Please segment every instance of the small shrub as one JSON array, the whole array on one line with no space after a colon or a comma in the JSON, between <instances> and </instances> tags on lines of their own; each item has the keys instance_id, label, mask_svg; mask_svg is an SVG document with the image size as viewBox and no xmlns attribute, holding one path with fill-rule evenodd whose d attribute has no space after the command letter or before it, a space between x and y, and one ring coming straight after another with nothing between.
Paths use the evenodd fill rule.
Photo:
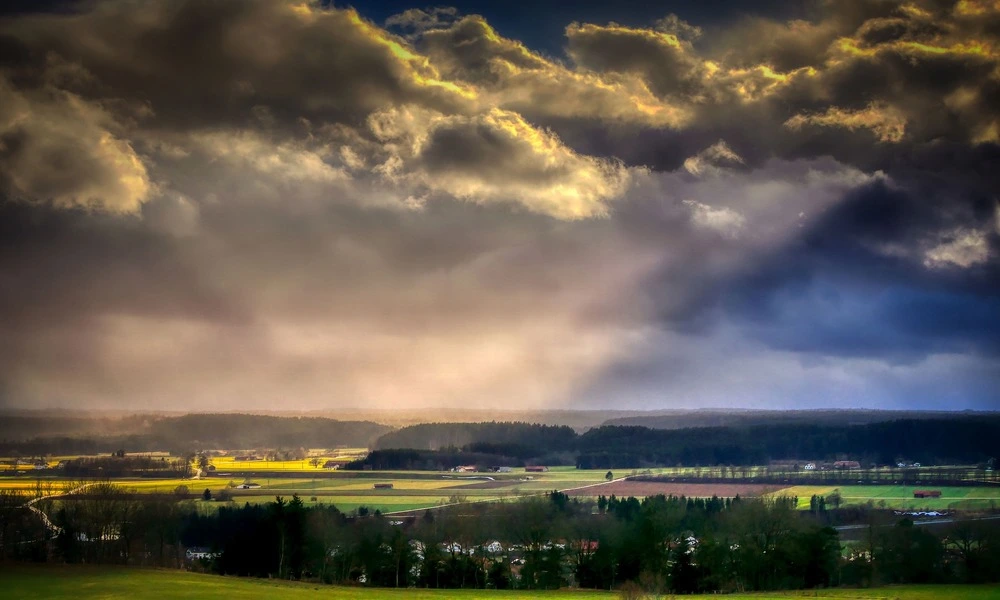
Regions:
<instances>
[{"instance_id":1,"label":"small shrub","mask_svg":"<svg viewBox=\"0 0 1000 600\"><path fill-rule=\"evenodd\" d=\"M643 600L645 593L641 586L632 581L626 581L619 589L619 596L620 600Z\"/></svg>"}]
</instances>

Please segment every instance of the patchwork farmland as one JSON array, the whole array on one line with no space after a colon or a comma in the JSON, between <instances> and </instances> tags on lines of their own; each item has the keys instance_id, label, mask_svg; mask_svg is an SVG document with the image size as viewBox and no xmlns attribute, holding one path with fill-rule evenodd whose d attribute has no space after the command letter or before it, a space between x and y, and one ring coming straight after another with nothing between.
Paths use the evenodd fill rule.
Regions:
<instances>
[{"instance_id":1,"label":"patchwork farmland","mask_svg":"<svg viewBox=\"0 0 1000 600\"><path fill-rule=\"evenodd\" d=\"M553 467L541 472L527 472L521 467L502 473L463 473L432 471L346 471L328 468L331 463L341 465L364 455L364 449L346 449L291 461L238 460L233 456L215 456L210 460L212 468L190 478L114 478L116 484L139 493L174 496L180 502L194 502L200 510L211 511L230 502L252 504L271 501L275 496L299 495L305 503L332 505L348 513L364 508L385 513L398 513L472 502L507 502L558 490L580 499L614 495L642 497L660 494L691 497L782 496L798 498L798 508L809 509L810 497L838 495L841 506L872 504L876 508L980 511L994 509L1000 500L1000 487L934 487L942 492L938 498L914 498L914 491L921 486L829 485L782 485L738 482L728 483L704 483L631 480L633 476L650 474L627 471L586 470L569 467ZM86 481L60 477L54 468L0 476L0 490L16 490L36 496L61 496ZM683 469L659 469L657 475L683 476L688 473Z\"/></svg>"}]
</instances>

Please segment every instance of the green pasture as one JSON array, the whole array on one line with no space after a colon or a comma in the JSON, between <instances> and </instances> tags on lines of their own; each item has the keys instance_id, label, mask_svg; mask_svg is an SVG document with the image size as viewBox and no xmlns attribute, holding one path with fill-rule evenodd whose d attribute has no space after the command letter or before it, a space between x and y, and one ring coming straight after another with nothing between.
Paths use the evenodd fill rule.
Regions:
<instances>
[{"instance_id":1,"label":"green pasture","mask_svg":"<svg viewBox=\"0 0 1000 600\"><path fill-rule=\"evenodd\" d=\"M897 509L966 510L984 510L1000 504L1000 487L953 487L931 486L793 486L771 493L772 496L798 497L798 507L808 509L812 495L828 496L836 491L842 496L842 505L855 505L864 504L870 501L879 507L883 501L886 508ZM913 492L918 489L929 489L940 490L943 495L939 498L913 498Z\"/></svg>"},{"instance_id":2,"label":"green pasture","mask_svg":"<svg viewBox=\"0 0 1000 600\"><path fill-rule=\"evenodd\" d=\"M547 598L551 599L590 598L614 599L620 597L614 592L574 590L541 591L442 590L390 589L332 586L196 574L182 571L70 566L19 566L0 569L0 588L5 599L22 600L42 598L54 600L187 600L207 598L225 598L229 600L254 600L261 597L276 600L309 600L384 599L413 600L450 599L463 600ZM792 598L820 598L850 600L1000 600L1000 586L953 586L909 586L868 589L837 589L726 595L729 600L772 600ZM684 596L693 600L719 596Z\"/></svg>"}]
</instances>

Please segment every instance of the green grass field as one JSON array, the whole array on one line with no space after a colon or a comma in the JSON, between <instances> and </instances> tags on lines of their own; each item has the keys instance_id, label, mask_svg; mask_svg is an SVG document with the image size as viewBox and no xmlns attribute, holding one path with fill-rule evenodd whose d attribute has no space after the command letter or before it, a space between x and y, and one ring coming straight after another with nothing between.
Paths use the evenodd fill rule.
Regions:
<instances>
[{"instance_id":1,"label":"green grass field","mask_svg":"<svg viewBox=\"0 0 1000 600\"><path fill-rule=\"evenodd\" d=\"M402 590L345 587L201 575L181 571L67 566L40 566L8 567L0 571L0 595L11 600L45 599L88 600L178 600L207 599L248 600L262 598L273 600L342 600L354 598L420 600L453 598L459 600L548 598L552 599L577 598L611 599L619 597L616 593L578 590L541 591L425 590ZM729 600L762 600L796 598L823 598L849 600L1000 600L1000 586L909 586L859 590L847 589L728 595ZM693 599L719 596L684 596Z\"/></svg>"},{"instance_id":2,"label":"green grass field","mask_svg":"<svg viewBox=\"0 0 1000 600\"><path fill-rule=\"evenodd\" d=\"M794 486L774 492L772 496L784 495L798 497L798 508L809 508L810 498L813 494L827 496L836 491L840 493L843 505L852 505L863 504L869 501L876 503L884 502L886 508L897 509L966 510L984 510L1000 504L1000 487L952 487L930 486ZM918 499L913 497L914 490L925 488L940 490L943 495L939 498L926 498Z\"/></svg>"}]
</instances>

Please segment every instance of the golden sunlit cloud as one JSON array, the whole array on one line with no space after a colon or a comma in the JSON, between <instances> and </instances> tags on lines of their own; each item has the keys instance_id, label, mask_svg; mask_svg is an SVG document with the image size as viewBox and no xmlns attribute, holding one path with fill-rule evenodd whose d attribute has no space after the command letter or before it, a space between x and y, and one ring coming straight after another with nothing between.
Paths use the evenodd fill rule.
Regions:
<instances>
[{"instance_id":1,"label":"golden sunlit cloud","mask_svg":"<svg viewBox=\"0 0 1000 600\"><path fill-rule=\"evenodd\" d=\"M607 203L621 196L628 188L634 173L617 162L580 155L568 148L552 133L532 126L517 113L496 109L475 117L447 116L413 107L392 108L372 115L369 126L390 152L376 170L388 180L450 195L476 203L517 202L530 210L563 219L579 219L607 215Z\"/></svg>"},{"instance_id":2,"label":"golden sunlit cloud","mask_svg":"<svg viewBox=\"0 0 1000 600\"><path fill-rule=\"evenodd\" d=\"M900 111L886 105L872 103L863 109L855 111L844 110L833 106L821 114L795 115L783 124L791 130L800 130L809 125L823 127L838 127L853 131L860 129L870 130L880 142L899 142L903 139L906 128L906 120Z\"/></svg>"}]
</instances>

